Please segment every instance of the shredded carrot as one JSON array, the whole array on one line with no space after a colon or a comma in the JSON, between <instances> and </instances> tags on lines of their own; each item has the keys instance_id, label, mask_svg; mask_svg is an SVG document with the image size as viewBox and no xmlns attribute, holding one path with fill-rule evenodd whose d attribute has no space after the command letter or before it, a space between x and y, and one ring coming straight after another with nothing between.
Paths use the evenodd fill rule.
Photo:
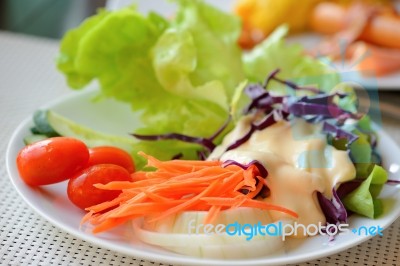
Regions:
<instances>
[{"instance_id":1,"label":"shredded carrot","mask_svg":"<svg viewBox=\"0 0 400 266\"><path fill-rule=\"evenodd\" d=\"M213 205L215 206L211 206L204 221L205 224L211 224L217 217L220 212L222 207L221 206L217 206Z\"/></svg>"},{"instance_id":2,"label":"shredded carrot","mask_svg":"<svg viewBox=\"0 0 400 266\"><path fill-rule=\"evenodd\" d=\"M264 184L263 180L259 180L262 179L261 177L257 176L257 178L259 181L257 185L256 186L255 190L249 192L247 196L250 198L252 198L256 196L261 191L264 186Z\"/></svg>"},{"instance_id":3,"label":"shredded carrot","mask_svg":"<svg viewBox=\"0 0 400 266\"><path fill-rule=\"evenodd\" d=\"M175 215L184 211L209 211L205 218L205 223L213 223L221 211L230 208L247 207L278 211L297 217L296 213L283 207L260 201L255 198L266 184L265 179L259 176L258 167L252 166L245 170L235 165L224 167L220 161L196 161L174 160L164 162L146 154L139 153L148 160L147 166L156 168L153 172L139 171L131 175L133 181L116 181L105 184L96 184L95 187L106 190L122 190L121 194L113 200L86 208L88 212L82 219L82 224L88 222L94 225L93 233L97 233L111 229L129 220L141 217L145 218L150 222L156 221L171 215ZM247 195L242 191L248 190Z\"/></svg>"}]
</instances>

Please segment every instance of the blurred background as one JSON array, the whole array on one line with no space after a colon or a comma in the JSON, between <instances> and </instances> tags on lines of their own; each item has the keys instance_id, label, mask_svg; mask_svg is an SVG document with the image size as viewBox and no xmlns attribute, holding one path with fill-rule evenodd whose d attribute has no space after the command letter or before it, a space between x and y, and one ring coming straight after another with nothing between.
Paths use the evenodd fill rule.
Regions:
<instances>
[{"instance_id":1,"label":"blurred background","mask_svg":"<svg viewBox=\"0 0 400 266\"><path fill-rule=\"evenodd\" d=\"M95 13L97 8L105 6L107 0L0 0L0 30L4 30L21 33L59 39L69 29L78 26L83 19Z\"/></svg>"},{"instance_id":2,"label":"blurred background","mask_svg":"<svg viewBox=\"0 0 400 266\"><path fill-rule=\"evenodd\" d=\"M0 0L0 30L60 40L66 31L79 25L85 18L94 14L98 8L106 7L110 9L114 9L134 2L134 0ZM242 48L250 48L266 37L279 25L285 22L289 24L293 35L307 29L308 18L316 5L321 2L329 2L347 6L355 2L350 0L308 0L299 2L287 0L276 1L258 0L206 0L221 8L230 6L229 10L234 10L242 18L244 27L240 42ZM381 77L381 81L389 81L389 86L380 86L380 100L391 104L387 108L388 112L397 117L400 112L400 71L388 78L385 76ZM171 4L160 0L135 0L140 4L138 9L144 12L154 9L163 14L171 13ZM398 15L400 7L400 0L395 1L385 0L362 0L366 3L381 4L394 6ZM264 14L270 10L275 10L267 16ZM318 29L323 31L329 28Z\"/></svg>"}]
</instances>

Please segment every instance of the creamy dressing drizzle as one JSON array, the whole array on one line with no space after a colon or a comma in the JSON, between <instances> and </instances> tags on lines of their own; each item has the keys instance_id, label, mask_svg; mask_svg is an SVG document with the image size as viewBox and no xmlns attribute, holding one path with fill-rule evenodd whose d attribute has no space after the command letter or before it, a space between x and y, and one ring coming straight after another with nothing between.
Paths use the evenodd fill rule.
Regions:
<instances>
[{"instance_id":1,"label":"creamy dressing drizzle","mask_svg":"<svg viewBox=\"0 0 400 266\"><path fill-rule=\"evenodd\" d=\"M355 168L346 152L338 150L327 144L325 136L321 133L321 125L315 125L300 119L295 119L289 122L281 121L263 130L254 132L249 140L236 149L225 152L227 147L248 132L251 123L255 118L251 116L245 116L238 122L236 127L224 139L221 145L216 148L210 156L210 160L218 159L222 161L230 159L246 164L256 159L265 166L269 173L266 181L271 191L271 195L264 200L268 202L285 207L298 213L299 217L296 221L304 225L324 223L325 219L317 200L316 192L319 191L329 198L332 196L332 189L338 184L355 178ZM271 215L274 221L291 218L283 213L271 211Z\"/></svg>"}]
</instances>

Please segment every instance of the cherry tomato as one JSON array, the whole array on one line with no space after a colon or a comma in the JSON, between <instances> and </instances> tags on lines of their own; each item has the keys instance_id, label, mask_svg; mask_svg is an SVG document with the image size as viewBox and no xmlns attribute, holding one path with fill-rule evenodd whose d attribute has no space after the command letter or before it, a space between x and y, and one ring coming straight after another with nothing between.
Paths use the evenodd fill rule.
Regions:
<instances>
[{"instance_id":1,"label":"cherry tomato","mask_svg":"<svg viewBox=\"0 0 400 266\"><path fill-rule=\"evenodd\" d=\"M16 160L19 173L21 177L28 185L35 186L47 185L57 183L68 179L77 172L84 168L88 162L89 158L89 151L85 144L81 141L73 138L63 137L55 137L36 142L23 148L19 153Z\"/></svg>"},{"instance_id":2,"label":"cherry tomato","mask_svg":"<svg viewBox=\"0 0 400 266\"><path fill-rule=\"evenodd\" d=\"M82 209L107 201L113 200L115 198L122 192L120 191L98 189L92 185L99 183L106 184L112 181L131 181L130 173L124 168L120 166L112 164L99 164L84 169L69 180L67 191L68 197L73 204Z\"/></svg>"},{"instance_id":3,"label":"cherry tomato","mask_svg":"<svg viewBox=\"0 0 400 266\"><path fill-rule=\"evenodd\" d=\"M125 151L121 149L116 147L106 146L100 146L89 149L89 155L90 153L89 161L87 166L91 166L99 164L113 164L118 165L125 168L130 173L134 173L135 169L134 163L131 156Z\"/></svg>"}]
</instances>

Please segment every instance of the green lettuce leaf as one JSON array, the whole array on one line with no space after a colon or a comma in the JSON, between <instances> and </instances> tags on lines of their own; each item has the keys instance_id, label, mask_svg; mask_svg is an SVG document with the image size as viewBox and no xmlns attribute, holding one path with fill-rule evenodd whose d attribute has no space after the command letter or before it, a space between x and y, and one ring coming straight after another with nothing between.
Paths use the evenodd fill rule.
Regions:
<instances>
[{"instance_id":1,"label":"green lettuce leaf","mask_svg":"<svg viewBox=\"0 0 400 266\"><path fill-rule=\"evenodd\" d=\"M206 137L211 136L225 121L229 114L229 105L235 89L245 77L242 65L241 54L237 41L241 29L239 19L231 14L226 14L200 1L182 1L177 1L179 8L175 19L168 21L153 12L146 16L139 13L134 6L115 11L101 11L96 15L88 19L79 27L68 32L62 40L57 64L59 70L64 73L70 86L76 89L82 89L93 80L99 81L102 96L114 98L131 105L133 110L141 113L142 126L134 133L143 134L159 134L175 132L187 135ZM181 143L177 141L144 141L140 144L144 151L152 151L152 155L162 159L169 159L180 151L188 158L194 158L199 147L195 145Z\"/></svg>"},{"instance_id":2,"label":"green lettuce leaf","mask_svg":"<svg viewBox=\"0 0 400 266\"><path fill-rule=\"evenodd\" d=\"M78 89L83 87L87 85L94 77L88 73L78 71L75 64L75 60L80 46L80 42L85 36L89 32L99 23L106 17L111 13L104 10L100 10L97 15L95 15L85 20L78 28L68 31L63 38L60 47L60 52L57 59L57 65L58 69L64 73L67 79L67 83L71 88Z\"/></svg>"},{"instance_id":3,"label":"green lettuce leaf","mask_svg":"<svg viewBox=\"0 0 400 266\"><path fill-rule=\"evenodd\" d=\"M246 75L251 82L262 82L268 74L278 68L282 70L278 76L283 79L288 79L293 81L300 85L312 85L324 91L331 91L339 81L339 76L331 70L323 63L308 56L304 55L304 48L299 44L287 44L284 39L288 31L288 27L284 25L275 30L270 36L248 53L243 55L244 68ZM269 89L288 94L287 88L282 85L272 81Z\"/></svg>"},{"instance_id":4,"label":"green lettuce leaf","mask_svg":"<svg viewBox=\"0 0 400 266\"><path fill-rule=\"evenodd\" d=\"M214 7L206 4L200 0L176 0L180 5L173 27L179 30L187 32L192 36L196 54L196 69L189 75L193 85L198 86L210 81L217 79L221 82L226 90L229 100L233 95L234 91L238 84L244 80L245 78L241 56L242 54L237 42L241 32L241 23L239 18L233 14L225 13Z\"/></svg>"},{"instance_id":5,"label":"green lettuce leaf","mask_svg":"<svg viewBox=\"0 0 400 266\"><path fill-rule=\"evenodd\" d=\"M354 142L350 145L350 153L354 163L356 167L356 176L359 178L364 178L368 176L371 163L372 148L367 135L360 132L360 131L356 129L352 131L354 132L353 133L357 134L359 138Z\"/></svg>"},{"instance_id":6,"label":"green lettuce leaf","mask_svg":"<svg viewBox=\"0 0 400 266\"><path fill-rule=\"evenodd\" d=\"M349 194L342 200L346 208L347 209L359 214L366 216L370 218L375 218L382 213L382 205L381 200L377 198L383 185L387 181L388 177L386 170L380 166L375 165L373 169L368 178L364 180L360 186Z\"/></svg>"},{"instance_id":7,"label":"green lettuce leaf","mask_svg":"<svg viewBox=\"0 0 400 266\"><path fill-rule=\"evenodd\" d=\"M285 44L283 39L288 29L284 27L280 28L266 41L249 53L243 55L237 43L241 30L240 19L233 14L225 13L199 0L174 0L179 5L174 19L168 20L154 13L143 15L133 6L114 11L101 10L98 14L88 19L77 28L68 32L62 40L57 65L59 70L64 73L70 86L76 89L82 89L94 80L98 82L101 93L98 99L111 97L130 105L135 112L140 112L142 125L134 133L148 135L170 133L174 132L192 136L209 137L224 123L230 114L236 119L248 99L241 94L246 80L253 81L262 81L267 74L277 68L282 68L281 78L290 78L298 83L297 77L302 77L304 84L319 82L314 80L310 81L309 76L317 76L322 83L335 79L323 75L328 73L327 68L319 62L303 55L301 46ZM161 159L169 159L180 151L187 159L195 158L199 146L175 141L138 141L142 149Z\"/></svg>"}]
</instances>

